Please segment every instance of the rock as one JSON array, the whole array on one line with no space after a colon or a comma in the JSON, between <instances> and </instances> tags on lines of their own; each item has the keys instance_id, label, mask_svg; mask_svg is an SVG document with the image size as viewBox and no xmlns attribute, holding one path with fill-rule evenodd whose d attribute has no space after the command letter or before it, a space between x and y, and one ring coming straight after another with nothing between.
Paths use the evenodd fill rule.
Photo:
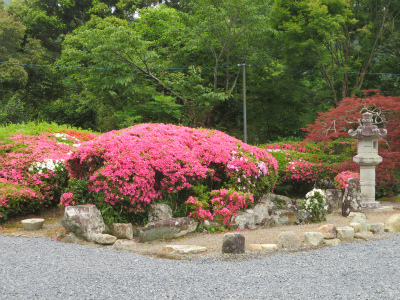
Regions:
<instances>
[{"instance_id":1,"label":"rock","mask_svg":"<svg viewBox=\"0 0 400 300\"><path fill-rule=\"evenodd\" d=\"M337 238L341 240L340 241L344 242L345 241L352 241L354 238L354 230L353 228L348 226L343 226L345 227L338 227L337 229L338 233L337 234Z\"/></svg>"},{"instance_id":2,"label":"rock","mask_svg":"<svg viewBox=\"0 0 400 300\"><path fill-rule=\"evenodd\" d=\"M267 216L269 217L264 218L261 223L262 224L260 224L262 228L267 228L274 227L275 225L275 221L273 217L271 216Z\"/></svg>"},{"instance_id":3,"label":"rock","mask_svg":"<svg viewBox=\"0 0 400 300\"><path fill-rule=\"evenodd\" d=\"M88 241L92 241L92 236L97 234L101 234L106 232L106 227L100 212L95 205L79 205L77 206L69 206L65 207L65 211L63 220L61 222L62 226L66 229L67 232L73 232L78 236L76 237L82 238Z\"/></svg>"},{"instance_id":4,"label":"rock","mask_svg":"<svg viewBox=\"0 0 400 300\"><path fill-rule=\"evenodd\" d=\"M128 239L132 240L133 238L133 228L132 224L128 223L112 223L111 225L112 231L112 235L118 238L119 239Z\"/></svg>"},{"instance_id":5,"label":"rock","mask_svg":"<svg viewBox=\"0 0 400 300\"><path fill-rule=\"evenodd\" d=\"M255 219L255 224L258 225L262 223L263 219L267 218L269 215L270 206L266 203L265 203L262 202L255 205L252 210L253 210Z\"/></svg>"},{"instance_id":6,"label":"rock","mask_svg":"<svg viewBox=\"0 0 400 300\"><path fill-rule=\"evenodd\" d=\"M364 213L356 212L352 212L348 215L348 219L352 220L351 221L351 223L360 223L362 226L362 231L368 230L367 229L367 223L366 221L367 217Z\"/></svg>"},{"instance_id":7,"label":"rock","mask_svg":"<svg viewBox=\"0 0 400 300\"><path fill-rule=\"evenodd\" d=\"M164 247L169 253L176 254L194 254L207 251L207 247L188 245L167 245Z\"/></svg>"},{"instance_id":8,"label":"rock","mask_svg":"<svg viewBox=\"0 0 400 300\"><path fill-rule=\"evenodd\" d=\"M400 232L400 214L393 214L395 215L391 215L387 220L385 224L385 232Z\"/></svg>"},{"instance_id":9,"label":"rock","mask_svg":"<svg viewBox=\"0 0 400 300\"><path fill-rule=\"evenodd\" d=\"M341 209L343 196L343 191L339 189L326 189L326 197L327 213L331 213L337 210Z\"/></svg>"},{"instance_id":10,"label":"rock","mask_svg":"<svg viewBox=\"0 0 400 300\"><path fill-rule=\"evenodd\" d=\"M69 232L71 233L67 233L61 240L61 242L66 243L70 243L77 244L81 241L83 241L77 237L73 232Z\"/></svg>"},{"instance_id":11,"label":"rock","mask_svg":"<svg viewBox=\"0 0 400 300\"><path fill-rule=\"evenodd\" d=\"M360 184L357 178L350 178L348 181L347 186L344 193L342 203L342 216L348 217L347 216L351 213L349 212L360 211L361 209L361 191Z\"/></svg>"},{"instance_id":12,"label":"rock","mask_svg":"<svg viewBox=\"0 0 400 300\"><path fill-rule=\"evenodd\" d=\"M110 245L115 243L117 239L115 236L108 234L96 234L92 236L92 241L98 244L106 245Z\"/></svg>"},{"instance_id":13,"label":"rock","mask_svg":"<svg viewBox=\"0 0 400 300\"><path fill-rule=\"evenodd\" d=\"M115 241L112 248L115 250L128 250L132 249L136 247L136 242L135 242L131 240L125 239L119 239Z\"/></svg>"},{"instance_id":14,"label":"rock","mask_svg":"<svg viewBox=\"0 0 400 300\"><path fill-rule=\"evenodd\" d=\"M268 204L269 203L270 203L272 210L282 209L286 209L290 208L293 204L293 202L291 198L281 195L277 195L272 193L268 193L270 194L265 195L262 199L263 202Z\"/></svg>"},{"instance_id":15,"label":"rock","mask_svg":"<svg viewBox=\"0 0 400 300\"><path fill-rule=\"evenodd\" d=\"M148 223L164 220L172 218L172 211L171 207L166 204L162 203L158 203L151 205L151 206L148 213Z\"/></svg>"},{"instance_id":16,"label":"rock","mask_svg":"<svg viewBox=\"0 0 400 300\"><path fill-rule=\"evenodd\" d=\"M224 235L222 247L222 253L226 253L226 254L230 253L235 254L241 254L245 253L245 238L242 234L238 233L228 233Z\"/></svg>"},{"instance_id":17,"label":"rock","mask_svg":"<svg viewBox=\"0 0 400 300\"><path fill-rule=\"evenodd\" d=\"M278 248L277 244L250 244L246 246L246 250L250 252L263 252L267 250L271 250L278 249Z\"/></svg>"},{"instance_id":18,"label":"rock","mask_svg":"<svg viewBox=\"0 0 400 300\"><path fill-rule=\"evenodd\" d=\"M367 225L367 229L372 232L372 233L377 234L383 233L385 228L385 224L383 223L377 223L373 224Z\"/></svg>"},{"instance_id":19,"label":"rock","mask_svg":"<svg viewBox=\"0 0 400 300\"><path fill-rule=\"evenodd\" d=\"M261 244L263 249L264 250L271 250L278 249L278 245L276 244Z\"/></svg>"},{"instance_id":20,"label":"rock","mask_svg":"<svg viewBox=\"0 0 400 300\"><path fill-rule=\"evenodd\" d=\"M281 232L278 237L278 243L277 241L278 248L292 248L299 247L301 244L300 238L292 231L288 231L286 232Z\"/></svg>"},{"instance_id":21,"label":"rock","mask_svg":"<svg viewBox=\"0 0 400 300\"><path fill-rule=\"evenodd\" d=\"M276 226L293 225L295 225L298 221L298 220L295 213L293 211L287 210L277 210L273 212L273 216L275 223Z\"/></svg>"},{"instance_id":22,"label":"rock","mask_svg":"<svg viewBox=\"0 0 400 300\"><path fill-rule=\"evenodd\" d=\"M354 229L354 233L357 233L363 231L363 228L361 224L357 222L353 222L348 225Z\"/></svg>"},{"instance_id":23,"label":"rock","mask_svg":"<svg viewBox=\"0 0 400 300\"><path fill-rule=\"evenodd\" d=\"M304 243L307 245L318 247L318 246L322 246L324 243L324 238L321 232L305 232L304 237Z\"/></svg>"},{"instance_id":24,"label":"rock","mask_svg":"<svg viewBox=\"0 0 400 300\"><path fill-rule=\"evenodd\" d=\"M341 243L340 239L336 238L332 239L324 239L324 243L329 246L336 246L340 244Z\"/></svg>"},{"instance_id":25,"label":"rock","mask_svg":"<svg viewBox=\"0 0 400 300\"><path fill-rule=\"evenodd\" d=\"M324 239L335 239L337 236L337 231L336 227L332 224L328 224L320 227L318 229L321 233L323 235Z\"/></svg>"},{"instance_id":26,"label":"rock","mask_svg":"<svg viewBox=\"0 0 400 300\"><path fill-rule=\"evenodd\" d=\"M235 226L241 230L243 230L250 226L255 225L255 216L254 211L250 210L246 210L246 211L237 213L237 216L232 218L232 222Z\"/></svg>"},{"instance_id":27,"label":"rock","mask_svg":"<svg viewBox=\"0 0 400 300\"><path fill-rule=\"evenodd\" d=\"M145 242L160 239L171 239L180 237L192 232L197 228L198 223L195 219L188 217L184 217L182 218L174 218L163 220L158 221L150 223L141 229L139 237L140 242Z\"/></svg>"},{"instance_id":28,"label":"rock","mask_svg":"<svg viewBox=\"0 0 400 300\"><path fill-rule=\"evenodd\" d=\"M246 245L246 250L250 252L264 252L264 250L262 246L262 244L248 244L250 245Z\"/></svg>"},{"instance_id":29,"label":"rock","mask_svg":"<svg viewBox=\"0 0 400 300\"><path fill-rule=\"evenodd\" d=\"M24 230L27 231L36 231L42 229L44 223L44 219L40 218L33 218L29 219L25 219L21 221Z\"/></svg>"},{"instance_id":30,"label":"rock","mask_svg":"<svg viewBox=\"0 0 400 300\"><path fill-rule=\"evenodd\" d=\"M143 228L143 226L135 225L132 226L133 236L135 237L139 237L141 229Z\"/></svg>"},{"instance_id":31,"label":"rock","mask_svg":"<svg viewBox=\"0 0 400 300\"><path fill-rule=\"evenodd\" d=\"M368 231L364 231L362 232L358 232L354 234L354 238L356 239L360 239L368 241L369 240L373 237L373 233Z\"/></svg>"}]
</instances>

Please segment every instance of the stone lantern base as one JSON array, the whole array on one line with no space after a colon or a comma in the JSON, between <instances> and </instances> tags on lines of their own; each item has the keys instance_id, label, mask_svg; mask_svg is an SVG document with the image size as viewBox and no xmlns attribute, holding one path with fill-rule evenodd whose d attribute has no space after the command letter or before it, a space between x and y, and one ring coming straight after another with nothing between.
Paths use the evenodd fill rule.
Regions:
<instances>
[{"instance_id":1,"label":"stone lantern base","mask_svg":"<svg viewBox=\"0 0 400 300\"><path fill-rule=\"evenodd\" d=\"M361 209L376 209L381 208L381 204L379 202L373 201L375 202L361 202Z\"/></svg>"}]
</instances>

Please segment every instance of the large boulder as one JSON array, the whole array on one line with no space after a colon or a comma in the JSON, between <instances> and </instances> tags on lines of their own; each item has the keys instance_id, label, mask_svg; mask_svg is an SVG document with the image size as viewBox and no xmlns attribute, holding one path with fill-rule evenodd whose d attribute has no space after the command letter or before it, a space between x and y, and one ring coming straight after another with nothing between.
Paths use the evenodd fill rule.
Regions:
<instances>
[{"instance_id":1,"label":"large boulder","mask_svg":"<svg viewBox=\"0 0 400 300\"><path fill-rule=\"evenodd\" d=\"M255 219L255 214L253 210L249 209L242 212L237 213L237 216L233 217L232 218L232 223L233 223L235 227L239 228L240 230L244 230L245 228L249 228L255 225L256 224Z\"/></svg>"},{"instance_id":2,"label":"large boulder","mask_svg":"<svg viewBox=\"0 0 400 300\"><path fill-rule=\"evenodd\" d=\"M184 217L182 218L172 218L158 221L150 223L143 227L140 232L139 237L140 242L144 242L161 239L171 239L180 237L185 235L196 230L198 223L195 219L188 217Z\"/></svg>"},{"instance_id":3,"label":"large boulder","mask_svg":"<svg viewBox=\"0 0 400 300\"><path fill-rule=\"evenodd\" d=\"M343 191L339 189L327 189L326 192L326 199L327 213L329 213L329 214L335 211L340 209L342 207Z\"/></svg>"},{"instance_id":4,"label":"large boulder","mask_svg":"<svg viewBox=\"0 0 400 300\"><path fill-rule=\"evenodd\" d=\"M255 224L258 225L262 223L262 221L270 215L271 206L267 203L261 202L255 205L252 210L254 212Z\"/></svg>"},{"instance_id":5,"label":"large boulder","mask_svg":"<svg viewBox=\"0 0 400 300\"><path fill-rule=\"evenodd\" d=\"M346 217L352 212L360 211L361 209L361 192L360 183L358 179L356 178L349 178L348 181L347 186L345 190L342 202L342 216Z\"/></svg>"},{"instance_id":6,"label":"large boulder","mask_svg":"<svg viewBox=\"0 0 400 300\"><path fill-rule=\"evenodd\" d=\"M172 218L172 211L171 207L166 204L162 203L158 203L151 205L151 206L148 212L148 223L154 222L157 221L164 220Z\"/></svg>"},{"instance_id":7,"label":"large boulder","mask_svg":"<svg viewBox=\"0 0 400 300\"><path fill-rule=\"evenodd\" d=\"M224 235L222 247L222 253L231 254L241 254L245 253L245 238L242 234L238 233L228 233Z\"/></svg>"},{"instance_id":8,"label":"large boulder","mask_svg":"<svg viewBox=\"0 0 400 300\"><path fill-rule=\"evenodd\" d=\"M294 201L290 198L286 196L273 194L274 193L270 193L262 197L262 202L269 204L271 206L272 210L281 209L288 209L292 208L293 204Z\"/></svg>"},{"instance_id":9,"label":"large boulder","mask_svg":"<svg viewBox=\"0 0 400 300\"><path fill-rule=\"evenodd\" d=\"M298 220L295 213L291 210L275 210L272 216L275 222L275 225L278 226L290 225L294 225L299 222L298 221Z\"/></svg>"},{"instance_id":10,"label":"large boulder","mask_svg":"<svg viewBox=\"0 0 400 300\"><path fill-rule=\"evenodd\" d=\"M81 238L87 241L93 241L94 235L106 233L106 226L104 222L100 212L95 205L79 205L77 206L69 206L65 207L65 211L63 220L61 222L62 226L66 229L67 233L72 232L79 238Z\"/></svg>"},{"instance_id":11,"label":"large boulder","mask_svg":"<svg viewBox=\"0 0 400 300\"><path fill-rule=\"evenodd\" d=\"M388 218L385 224L385 229L384 227L385 232L400 232L400 214L394 214Z\"/></svg>"}]
</instances>

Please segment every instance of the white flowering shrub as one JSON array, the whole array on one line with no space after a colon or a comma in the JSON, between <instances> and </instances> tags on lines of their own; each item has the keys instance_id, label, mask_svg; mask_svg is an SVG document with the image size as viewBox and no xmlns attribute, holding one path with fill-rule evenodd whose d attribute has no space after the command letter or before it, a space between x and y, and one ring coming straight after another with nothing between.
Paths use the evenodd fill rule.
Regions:
<instances>
[{"instance_id":1,"label":"white flowering shrub","mask_svg":"<svg viewBox=\"0 0 400 300\"><path fill-rule=\"evenodd\" d=\"M63 160L56 160L48 159L44 159L44 161L42 162L33 162L30 166L28 170L30 172L37 173L39 174L46 173L49 171L55 172L58 171L64 171L65 169L65 164Z\"/></svg>"},{"instance_id":2,"label":"white flowering shrub","mask_svg":"<svg viewBox=\"0 0 400 300\"><path fill-rule=\"evenodd\" d=\"M319 189L313 189L313 190L307 193L306 195L306 199L301 201L301 208L302 210L310 215L309 220L312 222L318 222L325 221L326 219L326 213L327 209L326 202L326 194L323 190Z\"/></svg>"}]
</instances>

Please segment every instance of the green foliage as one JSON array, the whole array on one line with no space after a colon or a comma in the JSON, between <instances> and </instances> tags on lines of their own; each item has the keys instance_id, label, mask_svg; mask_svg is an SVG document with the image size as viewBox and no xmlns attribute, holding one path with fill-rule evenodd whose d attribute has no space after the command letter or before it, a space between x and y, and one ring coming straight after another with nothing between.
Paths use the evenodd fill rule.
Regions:
<instances>
[{"instance_id":1,"label":"green foliage","mask_svg":"<svg viewBox=\"0 0 400 300\"><path fill-rule=\"evenodd\" d=\"M4 141L8 137L15 134L30 135L37 135L43 132L51 132L55 133L64 130L73 129L88 133L93 133L93 131L86 130L82 130L79 128L63 125L59 125L55 123L39 122L30 122L26 123L14 124L9 124L4 126L0 126L0 141Z\"/></svg>"}]
</instances>

